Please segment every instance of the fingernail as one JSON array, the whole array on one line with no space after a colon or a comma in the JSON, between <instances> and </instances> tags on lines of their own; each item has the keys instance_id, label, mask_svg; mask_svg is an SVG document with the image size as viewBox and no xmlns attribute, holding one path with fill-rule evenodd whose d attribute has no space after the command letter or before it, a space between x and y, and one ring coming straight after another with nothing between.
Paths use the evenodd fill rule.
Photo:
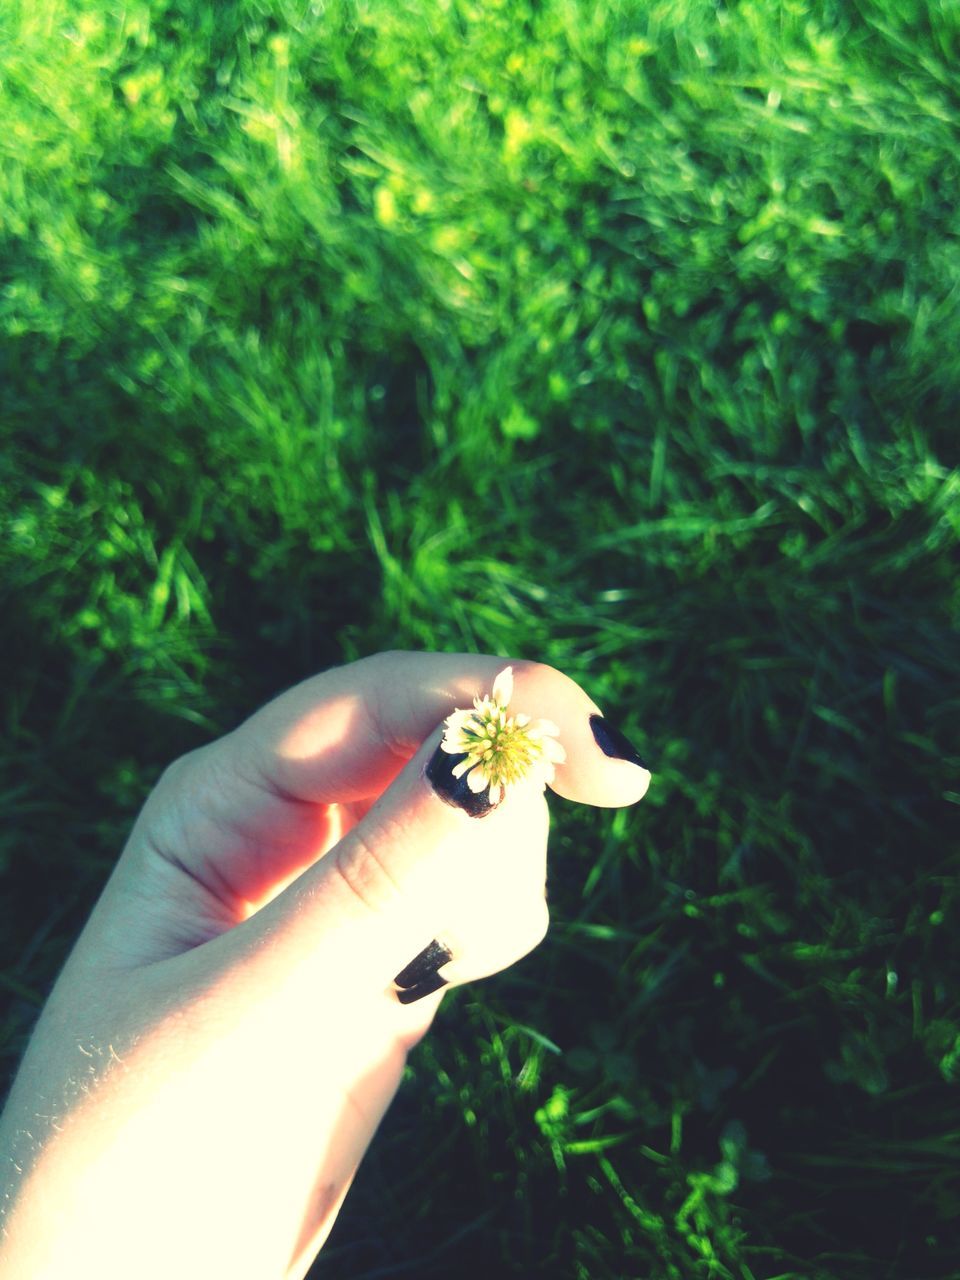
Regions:
<instances>
[{"instance_id":1,"label":"fingernail","mask_svg":"<svg viewBox=\"0 0 960 1280\"><path fill-rule=\"evenodd\" d=\"M488 787L478 794L470 790L465 775L458 778L453 777L453 768L466 758L466 754L451 754L444 751L438 746L424 773L436 792L445 803L463 810L473 817L484 817L499 806L490 804Z\"/></svg>"},{"instance_id":2,"label":"fingernail","mask_svg":"<svg viewBox=\"0 0 960 1280\"><path fill-rule=\"evenodd\" d=\"M405 990L396 991L397 998L400 1003L407 1004L414 1002L438 990L448 983L435 972L432 976L426 978L418 984Z\"/></svg>"},{"instance_id":3,"label":"fingernail","mask_svg":"<svg viewBox=\"0 0 960 1280\"><path fill-rule=\"evenodd\" d=\"M594 738L602 751L609 757L625 760L649 771L649 767L623 733L603 717L599 715L592 715L589 719Z\"/></svg>"},{"instance_id":4,"label":"fingernail","mask_svg":"<svg viewBox=\"0 0 960 1280\"><path fill-rule=\"evenodd\" d=\"M443 944L435 939L412 960L394 979L395 984L403 988L412 988L434 974L441 967L452 959L452 952Z\"/></svg>"}]
</instances>

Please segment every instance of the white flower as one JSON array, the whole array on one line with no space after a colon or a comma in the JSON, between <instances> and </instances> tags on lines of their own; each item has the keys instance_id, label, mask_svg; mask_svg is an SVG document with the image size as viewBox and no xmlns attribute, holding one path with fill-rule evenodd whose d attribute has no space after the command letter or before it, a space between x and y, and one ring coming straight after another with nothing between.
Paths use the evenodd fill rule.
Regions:
<instances>
[{"instance_id":1,"label":"white flower","mask_svg":"<svg viewBox=\"0 0 960 1280\"><path fill-rule=\"evenodd\" d=\"M547 719L531 720L530 716L523 714L508 717L507 710L513 691L513 667L507 667L496 676L491 697L475 698L473 709L456 709L445 721L441 749L450 754L466 754L466 758L452 769L453 776L459 778L466 774L469 790L478 794L489 785L491 805L499 804L507 787L525 779L532 779L543 788L555 778L554 764L566 761L565 751L556 738L560 729Z\"/></svg>"}]
</instances>

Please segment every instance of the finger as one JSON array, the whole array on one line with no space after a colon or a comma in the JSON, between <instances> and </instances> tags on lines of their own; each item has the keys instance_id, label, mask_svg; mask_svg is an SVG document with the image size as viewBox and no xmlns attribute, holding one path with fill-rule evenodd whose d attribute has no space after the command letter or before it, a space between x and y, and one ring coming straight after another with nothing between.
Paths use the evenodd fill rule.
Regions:
<instances>
[{"instance_id":1,"label":"finger","mask_svg":"<svg viewBox=\"0 0 960 1280\"><path fill-rule=\"evenodd\" d=\"M488 929L497 930L496 903L507 922L517 919L535 884L542 900L547 835L546 806L542 791L534 783L522 782L481 819L442 798L426 776L427 766L436 754L441 735L439 729L431 735L361 821L335 847L251 918L205 945L207 972L218 953L231 968L246 967L248 980L270 991L294 973L309 984L323 983L326 993L342 991L348 1004L355 993L390 992L394 975L451 918L476 937L483 916Z\"/></svg>"},{"instance_id":2,"label":"finger","mask_svg":"<svg viewBox=\"0 0 960 1280\"><path fill-rule=\"evenodd\" d=\"M354 801L378 793L441 721L457 708L470 708L474 698L489 692L499 672L511 665L514 689L509 711L547 716L557 724L567 760L557 766L551 789L565 798L602 807L617 807L635 803L645 794L651 778L648 769L610 751L633 752L617 729L605 734L602 748L589 721L603 711L573 680L551 666L526 660L478 655L391 651L315 676L290 689L248 720L237 733L238 745L250 752L251 762L275 789L298 798L323 803Z\"/></svg>"},{"instance_id":3,"label":"finger","mask_svg":"<svg viewBox=\"0 0 960 1280\"><path fill-rule=\"evenodd\" d=\"M456 985L497 974L528 954L544 939L550 921L546 898L548 810L542 796L533 798L539 802L524 820L525 846L519 857L512 841L487 842L480 873L451 897L437 937L395 976L399 999L404 1002L418 998L424 983L439 977L441 985Z\"/></svg>"},{"instance_id":4,"label":"finger","mask_svg":"<svg viewBox=\"0 0 960 1280\"><path fill-rule=\"evenodd\" d=\"M436 991L489 977L506 969L534 950L545 938L549 925L549 908L542 897L527 904L522 912L514 912L512 920L502 921L498 913L489 914L482 920L478 917L465 927L459 924L448 925L443 931L443 941L435 939L394 978L394 994L402 1004L410 1004Z\"/></svg>"}]
</instances>

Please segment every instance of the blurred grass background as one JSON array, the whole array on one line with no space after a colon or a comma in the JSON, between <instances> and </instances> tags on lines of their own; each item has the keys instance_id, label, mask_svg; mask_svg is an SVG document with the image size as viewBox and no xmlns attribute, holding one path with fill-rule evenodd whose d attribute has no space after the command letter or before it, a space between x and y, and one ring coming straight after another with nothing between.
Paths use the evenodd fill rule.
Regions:
<instances>
[{"instance_id":1,"label":"blurred grass background","mask_svg":"<svg viewBox=\"0 0 960 1280\"><path fill-rule=\"evenodd\" d=\"M575 677L636 743L656 773L646 802L631 811L594 811L552 800L549 939L514 970L447 996L311 1276L929 1280L960 1275L960 953L958 949L960 370L960 7L951 0L685 0L599 4L581 0L150 0L8 0L0 9L0 644L4 657L0 848L0 1053L9 1078L43 999L162 767L309 673L386 648L476 651L542 659Z\"/></svg>"}]
</instances>

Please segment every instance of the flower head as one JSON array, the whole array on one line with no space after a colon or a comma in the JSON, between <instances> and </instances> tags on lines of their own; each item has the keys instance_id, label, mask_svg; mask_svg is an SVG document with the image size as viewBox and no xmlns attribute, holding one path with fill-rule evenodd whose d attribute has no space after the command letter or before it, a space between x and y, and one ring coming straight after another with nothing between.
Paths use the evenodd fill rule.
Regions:
<instances>
[{"instance_id":1,"label":"flower head","mask_svg":"<svg viewBox=\"0 0 960 1280\"><path fill-rule=\"evenodd\" d=\"M479 793L489 786L491 804L498 805L508 786L527 778L538 781L542 790L555 776L554 764L565 762L565 751L557 739L559 728L547 719L532 720L528 714L508 716L507 710L513 691L513 667L506 667L496 678L491 696L474 699L473 709L457 709L446 719L440 748L449 754L465 754L466 758L454 766L452 773L457 779L466 774L470 792Z\"/></svg>"}]
</instances>

